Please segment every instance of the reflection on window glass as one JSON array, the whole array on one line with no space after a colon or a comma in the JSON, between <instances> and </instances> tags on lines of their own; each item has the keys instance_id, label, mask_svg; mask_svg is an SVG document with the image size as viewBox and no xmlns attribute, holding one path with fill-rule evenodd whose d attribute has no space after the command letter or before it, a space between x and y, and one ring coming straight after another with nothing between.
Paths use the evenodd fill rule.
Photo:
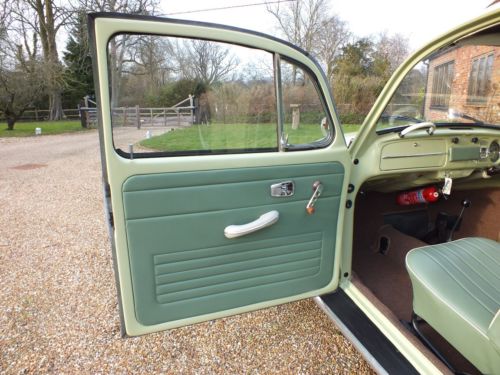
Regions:
<instances>
[{"instance_id":1,"label":"reflection on window glass","mask_svg":"<svg viewBox=\"0 0 500 375\"><path fill-rule=\"evenodd\" d=\"M479 126L487 125L500 126L500 47L493 45L476 45L470 42L463 41L458 44L434 53L418 64L414 68L404 79L379 120L378 129L409 125L413 123L428 121L443 125L464 124Z\"/></svg>"},{"instance_id":2,"label":"reflection on window glass","mask_svg":"<svg viewBox=\"0 0 500 375\"><path fill-rule=\"evenodd\" d=\"M282 60L281 65L281 81L283 93L283 113L284 111L283 129L284 137L287 141L289 145L307 144L324 139L329 134L331 127L316 87L311 77L302 69L294 64Z\"/></svg>"},{"instance_id":3,"label":"reflection on window glass","mask_svg":"<svg viewBox=\"0 0 500 375\"><path fill-rule=\"evenodd\" d=\"M217 42L161 36L122 34L111 39L108 46L113 135L115 147L127 153L131 144L135 153L160 152L226 152L230 150L277 150L277 114L272 55L268 52Z\"/></svg>"}]
</instances>

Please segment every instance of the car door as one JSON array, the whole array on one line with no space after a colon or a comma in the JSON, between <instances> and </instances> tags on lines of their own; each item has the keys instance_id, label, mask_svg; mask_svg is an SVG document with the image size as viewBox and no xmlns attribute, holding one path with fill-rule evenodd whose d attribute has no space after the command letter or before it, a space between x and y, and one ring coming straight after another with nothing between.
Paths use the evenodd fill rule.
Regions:
<instances>
[{"instance_id":1,"label":"car door","mask_svg":"<svg viewBox=\"0 0 500 375\"><path fill-rule=\"evenodd\" d=\"M283 41L254 32L210 24L152 17L99 13L89 15L89 31L92 44L104 184L113 251L123 333L130 336L172 328L276 305L333 291L339 283L343 220L351 162L325 77L317 63L301 50Z\"/></svg>"}]
</instances>

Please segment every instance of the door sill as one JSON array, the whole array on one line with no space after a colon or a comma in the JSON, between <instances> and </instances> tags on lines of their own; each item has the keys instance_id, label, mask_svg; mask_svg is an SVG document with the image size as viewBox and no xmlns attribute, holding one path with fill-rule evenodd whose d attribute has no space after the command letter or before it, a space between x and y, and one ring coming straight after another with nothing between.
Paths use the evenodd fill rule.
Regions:
<instances>
[{"instance_id":1,"label":"door sill","mask_svg":"<svg viewBox=\"0 0 500 375\"><path fill-rule=\"evenodd\" d=\"M336 325L345 337L349 339L354 346L374 370L379 374L391 374L395 373L414 374L418 374L418 372L412 365L397 349L366 315L351 299L340 287L336 292L316 297L315 301Z\"/></svg>"}]
</instances>

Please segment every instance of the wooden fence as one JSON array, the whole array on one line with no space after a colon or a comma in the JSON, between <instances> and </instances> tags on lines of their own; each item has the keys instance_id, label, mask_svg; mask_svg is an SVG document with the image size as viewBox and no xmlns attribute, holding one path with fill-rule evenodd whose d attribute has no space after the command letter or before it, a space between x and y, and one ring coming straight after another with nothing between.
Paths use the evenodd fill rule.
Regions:
<instances>
[{"instance_id":1,"label":"wooden fence","mask_svg":"<svg viewBox=\"0 0 500 375\"><path fill-rule=\"evenodd\" d=\"M24 122L33 121L44 121L48 120L49 116L49 110L32 109L30 110L26 110L18 121ZM76 120L80 119L80 112L78 108L76 109L63 109L63 117L68 120ZM2 111L0 111L0 121L6 121Z\"/></svg>"},{"instance_id":2,"label":"wooden fence","mask_svg":"<svg viewBox=\"0 0 500 375\"><path fill-rule=\"evenodd\" d=\"M192 125L195 120L195 113L194 98L192 95L171 107L146 108L138 106L130 107L115 107L112 111L112 121L113 127L135 127L139 129L144 126L146 127L165 126L175 126L179 127ZM82 126L87 127L94 127L97 122L97 114L96 103L86 97L85 100L85 106L79 108L80 116L82 120Z\"/></svg>"},{"instance_id":3,"label":"wooden fence","mask_svg":"<svg viewBox=\"0 0 500 375\"><path fill-rule=\"evenodd\" d=\"M122 126L133 126L139 129L143 126L153 127L156 126L187 126L193 124L194 120L194 107L189 106L172 108L142 108L138 106L133 107L123 107L113 108L112 115L113 127Z\"/></svg>"},{"instance_id":4,"label":"wooden fence","mask_svg":"<svg viewBox=\"0 0 500 375\"><path fill-rule=\"evenodd\" d=\"M140 128L144 126L146 127L163 126L174 126L179 127L192 125L195 121L195 111L194 98L192 95L171 107L146 108L137 106L131 107L117 107L112 109L112 122L114 127L118 127L123 126ZM71 120L80 120L83 127L96 127L97 123L97 112L96 103L87 96L84 99L84 105L76 109L63 109L63 115L64 119ZM31 109L33 110L26 110L18 121L22 122L35 121L44 121L48 120L49 114L49 110ZM0 121L5 121L3 114L0 110Z\"/></svg>"},{"instance_id":5,"label":"wooden fence","mask_svg":"<svg viewBox=\"0 0 500 375\"><path fill-rule=\"evenodd\" d=\"M137 106L129 107L119 107L113 108L112 118L113 126L135 127L139 129L142 127L174 126L179 127L191 125L200 121L195 104L194 97L190 95L189 97L171 107L145 108ZM97 112L96 103L86 96L85 101L85 105L75 109L63 109L64 118L70 120L81 120L83 127L96 127L97 121ZM34 109L25 111L19 121L44 121L48 119L49 115L49 110L42 110ZM408 112L414 111L416 114L420 110L419 106L412 104L394 104L390 103L388 110L389 113ZM352 104L337 104L337 109L340 114L353 112ZM3 114L0 110L0 121L5 121Z\"/></svg>"}]
</instances>

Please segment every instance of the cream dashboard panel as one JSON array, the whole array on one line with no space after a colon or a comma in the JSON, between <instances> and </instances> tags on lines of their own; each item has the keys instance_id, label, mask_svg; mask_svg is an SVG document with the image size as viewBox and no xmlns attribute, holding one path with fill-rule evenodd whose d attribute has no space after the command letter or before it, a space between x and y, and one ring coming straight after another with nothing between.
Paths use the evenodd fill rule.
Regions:
<instances>
[{"instance_id":1,"label":"cream dashboard panel","mask_svg":"<svg viewBox=\"0 0 500 375\"><path fill-rule=\"evenodd\" d=\"M380 170L385 171L434 167L441 167L446 163L447 157L447 143L445 139L426 139L424 140L417 139L413 140L404 140L396 141L383 145L381 151L380 166Z\"/></svg>"},{"instance_id":2,"label":"cream dashboard panel","mask_svg":"<svg viewBox=\"0 0 500 375\"><path fill-rule=\"evenodd\" d=\"M393 135L388 139L380 139L379 148L380 152L379 161L379 169L383 174L387 173L423 170L433 171L440 170L473 170L499 167L498 150L494 154L493 150L497 149L500 141L500 131L477 130L478 132L461 132L442 131L432 136L426 135L417 135L402 139Z\"/></svg>"}]
</instances>

